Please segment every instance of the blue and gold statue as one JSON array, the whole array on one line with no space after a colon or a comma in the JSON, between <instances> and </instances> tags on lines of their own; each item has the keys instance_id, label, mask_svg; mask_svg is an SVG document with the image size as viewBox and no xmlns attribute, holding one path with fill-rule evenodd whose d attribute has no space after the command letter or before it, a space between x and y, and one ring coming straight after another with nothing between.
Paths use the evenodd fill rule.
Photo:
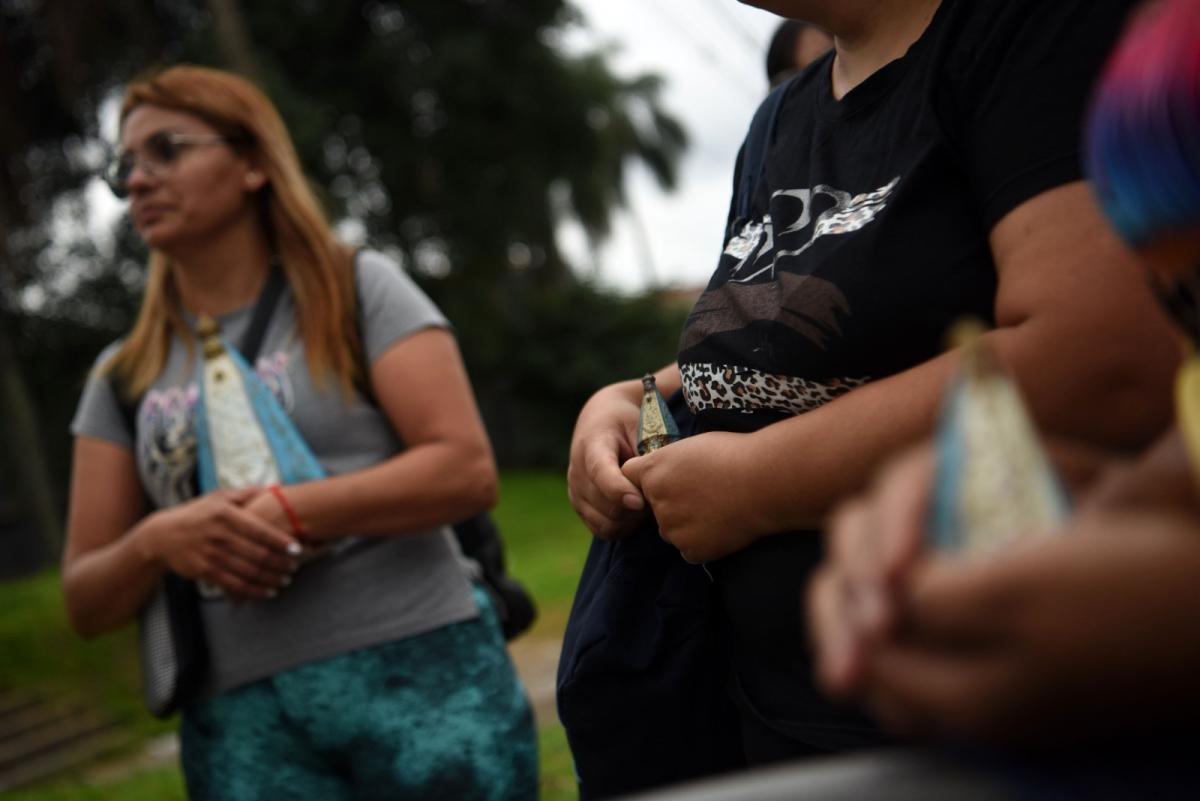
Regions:
<instances>
[{"instance_id":1,"label":"blue and gold statue","mask_svg":"<svg viewBox=\"0 0 1200 801\"><path fill-rule=\"evenodd\" d=\"M948 392L936 440L937 464L932 503L930 536L935 549L949 552L980 553L995 550L1018 538L1048 530L1065 518L1069 510L1068 496L1044 451L1015 385L980 336L983 327L977 323L961 323L951 335L962 351L961 367Z\"/></svg>"},{"instance_id":2,"label":"blue and gold statue","mask_svg":"<svg viewBox=\"0 0 1200 801\"><path fill-rule=\"evenodd\" d=\"M679 430L662 394L657 389L655 376L647 372L642 378L643 388L643 395L640 408L637 449L640 456L678 440L680 436Z\"/></svg>"}]
</instances>

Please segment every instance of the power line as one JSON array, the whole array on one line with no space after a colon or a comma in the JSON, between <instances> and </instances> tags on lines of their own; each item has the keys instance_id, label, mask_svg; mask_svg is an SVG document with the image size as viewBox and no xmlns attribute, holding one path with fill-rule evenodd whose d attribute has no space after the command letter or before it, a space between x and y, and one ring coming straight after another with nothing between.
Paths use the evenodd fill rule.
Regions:
<instances>
[{"instance_id":1,"label":"power line","mask_svg":"<svg viewBox=\"0 0 1200 801\"><path fill-rule=\"evenodd\" d=\"M737 15L732 12L724 0L709 0L708 5L727 21L734 31L756 54L763 53L765 46Z\"/></svg>"},{"instance_id":2,"label":"power line","mask_svg":"<svg viewBox=\"0 0 1200 801\"><path fill-rule=\"evenodd\" d=\"M752 71L747 68L748 63L758 64L763 49L743 25L737 29L737 47L731 47L728 39L723 38L714 43L704 30L688 22L697 20L693 6L688 10L693 13L681 14L664 7L662 0L642 0L628 3L631 15L644 16L647 6L666 24L656 29L651 25L644 24L639 27L656 32L662 31L661 39L668 40L674 38L684 45L684 54L690 49L693 57L704 63L704 68L720 73L729 88L741 96L759 96L764 89L747 80ZM731 65L725 62L729 55L743 53L743 47L748 47L750 60L747 64ZM576 0L578 6L586 9L593 4L585 0ZM593 24L586 26L596 33L600 32ZM717 23L723 32L729 27L722 23ZM598 4L607 3L611 0L592 0ZM708 18L710 28L715 21L710 14ZM590 13L585 13L585 18L591 17Z\"/></svg>"},{"instance_id":3,"label":"power line","mask_svg":"<svg viewBox=\"0 0 1200 801\"><path fill-rule=\"evenodd\" d=\"M750 87L742 84L730 70L726 69L719 55L719 49L705 40L703 36L697 34L695 29L682 23L684 16L674 14L662 7L660 0L647 0L638 4L640 8L650 7L674 29L686 39L706 66L721 74L739 94L747 92L756 93L760 91L757 87Z\"/></svg>"}]
</instances>

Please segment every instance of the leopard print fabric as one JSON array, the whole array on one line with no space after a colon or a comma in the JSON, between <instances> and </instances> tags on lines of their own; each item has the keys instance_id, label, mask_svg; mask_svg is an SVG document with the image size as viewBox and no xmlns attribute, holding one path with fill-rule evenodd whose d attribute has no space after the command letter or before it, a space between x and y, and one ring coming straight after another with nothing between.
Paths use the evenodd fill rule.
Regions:
<instances>
[{"instance_id":1,"label":"leopard print fabric","mask_svg":"<svg viewBox=\"0 0 1200 801\"><path fill-rule=\"evenodd\" d=\"M841 377L819 381L791 376L773 375L743 366L696 363L680 364L684 396L692 413L713 409L735 410L747 413L767 409L779 411L794 415L813 410L871 380L870 377Z\"/></svg>"}]
</instances>

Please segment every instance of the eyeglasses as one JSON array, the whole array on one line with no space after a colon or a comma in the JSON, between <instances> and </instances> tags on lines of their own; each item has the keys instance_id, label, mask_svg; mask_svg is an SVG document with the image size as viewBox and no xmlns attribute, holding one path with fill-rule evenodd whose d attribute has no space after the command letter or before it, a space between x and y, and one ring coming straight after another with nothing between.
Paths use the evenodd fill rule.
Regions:
<instances>
[{"instance_id":1,"label":"eyeglasses","mask_svg":"<svg viewBox=\"0 0 1200 801\"><path fill-rule=\"evenodd\" d=\"M125 198L128 194L128 180L138 163L147 174L160 178L167 173L185 150L190 147L217 144L227 144L236 141L224 135L213 133L201 133L191 134L159 131L147 138L139 151L117 150L102 175L114 194L119 198Z\"/></svg>"}]
</instances>

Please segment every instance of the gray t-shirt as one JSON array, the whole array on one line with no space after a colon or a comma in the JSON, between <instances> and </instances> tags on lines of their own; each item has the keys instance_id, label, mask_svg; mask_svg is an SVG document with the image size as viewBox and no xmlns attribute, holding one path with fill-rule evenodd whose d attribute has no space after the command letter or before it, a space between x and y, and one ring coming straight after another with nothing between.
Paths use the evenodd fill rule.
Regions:
<instances>
[{"instance_id":1,"label":"gray t-shirt","mask_svg":"<svg viewBox=\"0 0 1200 801\"><path fill-rule=\"evenodd\" d=\"M234 603L219 597L201 602L212 662L211 689L220 692L293 666L337 655L349 650L398 639L478 616L470 585L469 569L448 526L423 532L398 532L396 537L364 537L331 555L305 564L275 599ZM72 434L103 439L134 450L143 485L154 505L165 508L191 498L196 458L193 412L198 394L195 375L200 362L199 349L190 361L185 343L173 340L165 368L138 405L136 446L110 380L93 374L87 383L71 427ZM381 410L359 395L347 402L334 379L319 387L309 374L290 292L285 290L267 328L255 369L273 391L328 475L339 475L374 465L402 451L404 447ZM366 357L373 363L393 344L421 328L448 326L444 316L396 264L378 252L364 251L358 256L356 276ZM217 318L228 342L240 343L253 312L253 305ZM101 365L117 348L114 342L96 361Z\"/></svg>"}]
</instances>

